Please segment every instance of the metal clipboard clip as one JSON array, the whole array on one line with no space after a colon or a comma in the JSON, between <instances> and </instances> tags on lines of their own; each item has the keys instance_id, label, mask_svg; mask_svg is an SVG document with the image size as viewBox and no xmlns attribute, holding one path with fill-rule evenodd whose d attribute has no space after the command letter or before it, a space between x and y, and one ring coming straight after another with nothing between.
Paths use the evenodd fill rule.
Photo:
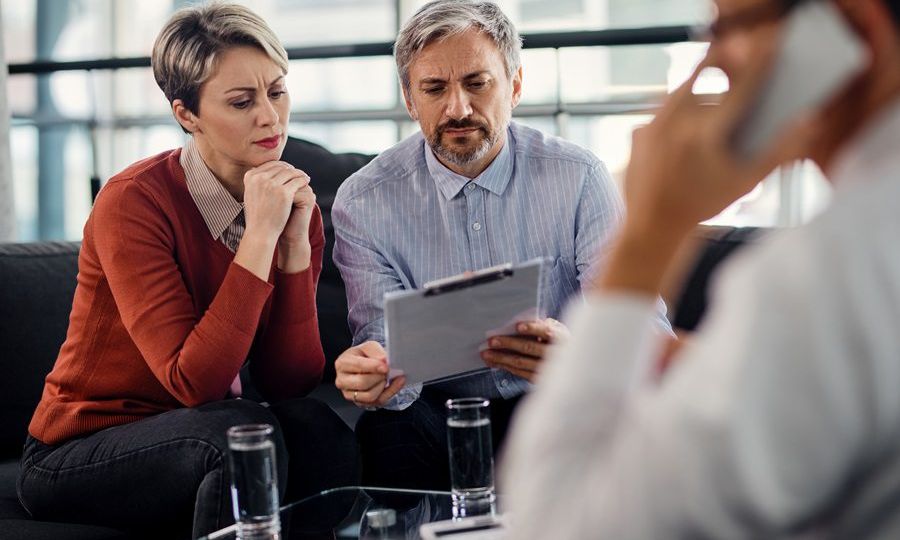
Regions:
<instances>
[{"instance_id":1,"label":"metal clipboard clip","mask_svg":"<svg viewBox=\"0 0 900 540\"><path fill-rule=\"evenodd\" d=\"M506 263L473 272L432 281L425 283L423 287L423 295L426 297L435 296L449 292L476 286L482 284L497 281L511 277L514 273L513 265L510 263Z\"/></svg>"}]
</instances>

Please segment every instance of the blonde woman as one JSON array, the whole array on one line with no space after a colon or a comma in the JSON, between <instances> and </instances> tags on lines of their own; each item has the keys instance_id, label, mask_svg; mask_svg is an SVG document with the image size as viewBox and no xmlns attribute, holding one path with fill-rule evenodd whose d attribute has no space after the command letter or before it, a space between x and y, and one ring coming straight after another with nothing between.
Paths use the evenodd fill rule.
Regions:
<instances>
[{"instance_id":1,"label":"blonde woman","mask_svg":"<svg viewBox=\"0 0 900 540\"><path fill-rule=\"evenodd\" d=\"M19 486L20 501L35 517L143 530L160 523L180 533L200 536L232 521L225 464L225 432L231 425L266 422L275 426L280 486L295 497L335 485L356 483L357 457L353 434L327 406L303 397L319 383L324 363L314 302L324 243L322 221L308 175L279 160L286 141L290 101L285 82L287 53L266 23L246 8L225 3L183 9L172 16L155 41L152 58L154 75L181 127L190 135L187 145L140 161L111 178L100 194L84 230L78 280L68 333L29 428ZM272 407L241 398L239 370L247 361L252 382Z\"/></svg>"}]
</instances>

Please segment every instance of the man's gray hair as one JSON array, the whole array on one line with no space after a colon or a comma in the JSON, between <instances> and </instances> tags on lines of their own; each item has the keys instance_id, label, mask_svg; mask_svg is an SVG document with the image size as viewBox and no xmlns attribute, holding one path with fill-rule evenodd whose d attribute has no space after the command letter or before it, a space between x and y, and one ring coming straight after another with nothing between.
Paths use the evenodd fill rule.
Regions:
<instances>
[{"instance_id":1,"label":"man's gray hair","mask_svg":"<svg viewBox=\"0 0 900 540\"><path fill-rule=\"evenodd\" d=\"M394 45L394 53L400 79L404 89L409 96L410 85L409 70L416 55L429 44L476 28L491 38L503 56L508 77L512 78L521 65L520 53L522 42L516 29L508 18L495 3L481 0L435 0L425 5L414 14L402 28Z\"/></svg>"}]
</instances>

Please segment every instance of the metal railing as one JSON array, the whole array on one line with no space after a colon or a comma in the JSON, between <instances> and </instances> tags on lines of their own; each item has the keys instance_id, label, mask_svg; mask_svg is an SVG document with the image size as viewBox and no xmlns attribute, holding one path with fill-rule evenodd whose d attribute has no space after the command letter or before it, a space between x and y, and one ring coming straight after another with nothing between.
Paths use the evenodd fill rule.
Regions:
<instances>
[{"instance_id":1,"label":"metal railing","mask_svg":"<svg viewBox=\"0 0 900 540\"><path fill-rule=\"evenodd\" d=\"M581 47L668 44L693 40L690 26L663 26L657 27L611 29L584 31L535 33L523 35L523 49ZM56 61L42 60L26 63L9 64L9 75L28 74L45 74L63 71L108 70L150 67L150 57L130 57L69 61ZM393 41L355 44L297 47L286 49L290 60L326 59L382 56L392 56Z\"/></svg>"},{"instance_id":2,"label":"metal railing","mask_svg":"<svg viewBox=\"0 0 900 540\"><path fill-rule=\"evenodd\" d=\"M682 43L692 39L691 27L681 25L655 27L536 33L523 35L523 49L559 49L575 47L608 47ZM651 113L664 92L639 94L596 102L566 103L557 90L557 100L548 103L520 105L514 112L515 117L553 117L556 121L558 134L565 135L564 117ZM166 125L173 122L170 114L147 114L106 118L76 118L54 114L42 115L13 116L14 125L25 125L39 127L78 126L111 128L112 129ZM44 75L66 71L94 71L150 67L150 57L130 57L65 61L38 61L9 65L9 75ZM292 123L315 122L378 121L408 122L407 113L399 97L396 104L387 108L350 110L291 111ZM300 60L373 57L392 55L393 41L355 44L287 48L289 60ZM560 75L556 73L558 85Z\"/></svg>"}]
</instances>

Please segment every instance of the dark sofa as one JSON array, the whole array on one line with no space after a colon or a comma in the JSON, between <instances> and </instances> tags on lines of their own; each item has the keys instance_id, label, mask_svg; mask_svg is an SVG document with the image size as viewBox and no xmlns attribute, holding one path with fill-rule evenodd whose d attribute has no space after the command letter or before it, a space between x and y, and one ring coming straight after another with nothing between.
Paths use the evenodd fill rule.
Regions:
<instances>
[{"instance_id":1,"label":"dark sofa","mask_svg":"<svg viewBox=\"0 0 900 540\"><path fill-rule=\"evenodd\" d=\"M51 368L65 335L75 283L79 242L45 242L29 244L0 244L0 369L3 375L0 381L0 540L27 539L122 539L133 537L115 529L82 525L41 522L32 520L18 502L15 487L19 459L29 420L40 396L44 378ZM351 343L346 321L346 301L343 284L331 258L334 237L330 216L330 210L338 184L373 157L360 154L334 154L313 143L291 139L282 158L307 171L312 179L325 224L326 242L325 264L318 291L317 302L323 346L328 361L323 382L313 395L327 402L350 424L355 420L358 410L343 400L333 386L333 360ZM689 288L672 285L670 318L689 331L699 320L705 305L706 284L712 269L735 249L757 235L756 231L745 229L704 229L700 230L690 254L686 255L685 272L677 281L689 283ZM692 264L699 258L701 265Z\"/></svg>"}]
</instances>

